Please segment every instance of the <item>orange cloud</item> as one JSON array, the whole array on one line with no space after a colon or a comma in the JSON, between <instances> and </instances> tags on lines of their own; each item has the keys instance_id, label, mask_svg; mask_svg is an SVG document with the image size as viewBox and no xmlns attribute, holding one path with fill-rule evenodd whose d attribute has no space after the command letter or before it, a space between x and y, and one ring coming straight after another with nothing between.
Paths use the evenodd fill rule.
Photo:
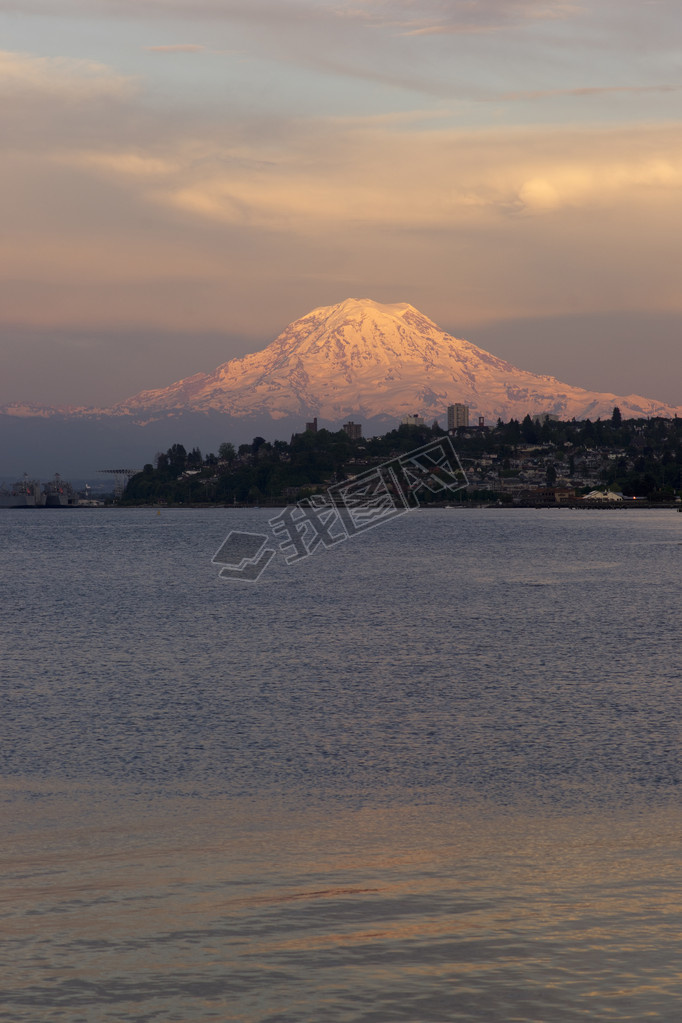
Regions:
<instances>
[{"instance_id":1,"label":"orange cloud","mask_svg":"<svg viewBox=\"0 0 682 1023\"><path fill-rule=\"evenodd\" d=\"M43 94L65 100L91 99L101 97L128 97L134 92L134 84L131 78L117 74L106 65L93 61L61 57L41 57L31 54L6 51L0 51L0 83L5 93L13 96Z\"/></svg>"}]
</instances>

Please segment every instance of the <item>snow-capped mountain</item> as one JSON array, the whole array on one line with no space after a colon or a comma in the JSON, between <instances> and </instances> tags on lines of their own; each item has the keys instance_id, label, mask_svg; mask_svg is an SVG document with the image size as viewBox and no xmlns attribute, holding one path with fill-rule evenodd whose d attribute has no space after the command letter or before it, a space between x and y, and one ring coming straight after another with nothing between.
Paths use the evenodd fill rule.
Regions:
<instances>
[{"instance_id":1,"label":"snow-capped mountain","mask_svg":"<svg viewBox=\"0 0 682 1023\"><path fill-rule=\"evenodd\" d=\"M682 416L682 408L639 396L592 392L520 369L464 340L449 335L410 304L382 305L373 301L349 299L337 305L317 308L293 323L264 350L225 363L211 373L197 374L162 389L144 391L108 409L73 407L48 408L22 401L0 408L3 472L19 476L24 472L85 476L107 465L140 467L175 442L211 452L225 439L240 444L260 435L270 439L286 439L316 415L321 426L337 430L347 417L361 422L367 434L387 432L406 414L420 414L429 423L436 418L445 427L447 406L455 401L470 406L470 422L483 415L487 424L536 413L552 413L563 419L608 418L617 404L624 418Z\"/></svg>"},{"instance_id":2,"label":"snow-capped mountain","mask_svg":"<svg viewBox=\"0 0 682 1023\"><path fill-rule=\"evenodd\" d=\"M473 416L484 416L487 421L522 419L527 413L549 412L563 419L607 418L617 404L624 418L682 415L682 408L636 395L623 396L589 391L560 382L555 378L524 371L468 342L445 333L434 322L407 303L385 305L369 300L348 299L340 304L317 308L289 325L283 333L262 351L224 363L211 373L194 375L163 389L142 391L107 412L145 418L172 411L219 412L234 417L267 415L276 420L293 416L303 419L316 415L326 421L339 422L350 415L364 420L379 416L398 418L417 412L428 420L443 416L448 405L456 401L469 405Z\"/></svg>"}]
</instances>

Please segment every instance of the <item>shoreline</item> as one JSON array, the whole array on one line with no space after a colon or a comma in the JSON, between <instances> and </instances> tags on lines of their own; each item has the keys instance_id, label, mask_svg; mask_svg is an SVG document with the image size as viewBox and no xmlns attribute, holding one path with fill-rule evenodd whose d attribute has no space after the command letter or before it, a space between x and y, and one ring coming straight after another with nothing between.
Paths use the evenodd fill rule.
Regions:
<instances>
[{"instance_id":1,"label":"shoreline","mask_svg":"<svg viewBox=\"0 0 682 1023\"><path fill-rule=\"evenodd\" d=\"M682 512L682 503L652 504L641 499L635 502L571 502L539 503L477 502L448 503L444 502L433 502L408 510L412 511L419 510L493 510L594 511L623 511L630 510L673 511ZM296 502L282 500L262 504L232 503L227 504L211 503L145 504L76 505L60 508L30 508L24 507L0 508L0 512L20 511L21 512L42 510L57 511L77 511L132 510L147 509L151 511L176 510L209 510L213 509L232 510L268 510L295 506Z\"/></svg>"}]
</instances>

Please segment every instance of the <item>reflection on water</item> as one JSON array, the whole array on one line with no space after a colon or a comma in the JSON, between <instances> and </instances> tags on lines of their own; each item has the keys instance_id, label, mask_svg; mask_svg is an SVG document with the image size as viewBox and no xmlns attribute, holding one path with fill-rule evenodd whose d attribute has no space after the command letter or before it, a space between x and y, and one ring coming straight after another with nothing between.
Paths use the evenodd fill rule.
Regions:
<instances>
[{"instance_id":1,"label":"reflection on water","mask_svg":"<svg viewBox=\"0 0 682 1023\"><path fill-rule=\"evenodd\" d=\"M670 810L641 814L635 819L494 812L486 815L456 813L443 807L415 806L321 813L283 812L281 806L216 798L199 802L171 799L143 808L132 794L113 812L102 807L87 824L70 795L50 800L61 821L45 828L40 801L19 799L16 792L7 807L18 819L3 858L3 923L12 969L6 976L1 1000L12 1020L339 1020L675 1020L680 996L679 814Z\"/></svg>"},{"instance_id":2,"label":"reflection on water","mask_svg":"<svg viewBox=\"0 0 682 1023\"><path fill-rule=\"evenodd\" d=\"M0 1021L47 1021L243 1021L247 1023L509 1021L677 1021L681 995L682 915L679 854L678 581L682 544L676 515L545 512L442 512L415 514L295 568L274 568L264 586L220 584L209 559L229 528L258 528L258 513L211 512L93 512L2 520L4 678L0 711L2 788Z\"/></svg>"}]
</instances>

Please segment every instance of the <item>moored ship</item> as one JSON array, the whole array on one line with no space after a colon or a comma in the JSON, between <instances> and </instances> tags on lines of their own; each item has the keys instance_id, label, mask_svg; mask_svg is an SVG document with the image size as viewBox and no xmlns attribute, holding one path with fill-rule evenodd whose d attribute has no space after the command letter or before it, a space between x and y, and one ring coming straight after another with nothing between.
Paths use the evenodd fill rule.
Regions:
<instances>
[{"instance_id":1,"label":"moored ship","mask_svg":"<svg viewBox=\"0 0 682 1023\"><path fill-rule=\"evenodd\" d=\"M44 485L44 489L45 503L47 507L71 507L78 505L78 498L70 483L62 479L58 472L52 480Z\"/></svg>"},{"instance_id":2,"label":"moored ship","mask_svg":"<svg viewBox=\"0 0 682 1023\"><path fill-rule=\"evenodd\" d=\"M25 473L23 479L14 483L9 487L0 487L0 508L17 508L42 507L46 505L46 494L41 491L41 486L38 481L29 479Z\"/></svg>"}]
</instances>

